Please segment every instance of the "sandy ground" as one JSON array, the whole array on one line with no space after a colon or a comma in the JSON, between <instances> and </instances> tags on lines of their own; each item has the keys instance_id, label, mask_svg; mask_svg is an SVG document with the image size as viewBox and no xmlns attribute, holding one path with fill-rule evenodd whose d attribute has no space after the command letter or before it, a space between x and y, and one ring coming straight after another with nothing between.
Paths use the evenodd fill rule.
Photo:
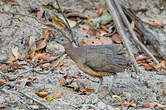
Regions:
<instances>
[{"instance_id":1,"label":"sandy ground","mask_svg":"<svg viewBox=\"0 0 166 110\"><path fill-rule=\"evenodd\" d=\"M98 94L90 93L83 94L75 91L69 87L63 87L60 82L60 79L67 75L81 75L82 77L75 79L71 85L73 87L79 86L75 83L78 81L80 85L91 89L95 89L98 83L96 83L97 79L91 77L81 72L71 60L67 58L63 61L70 65L70 69L68 70L61 68L61 70L56 72L51 72L47 74L42 74L34 72L29 72L23 76L31 75L36 78L31 87L18 85L16 84L21 83L25 81L15 78L16 73L4 73L11 77L15 80L8 81L8 86L1 86L0 99L0 109L9 110L24 110L28 109L40 110L44 110L49 106L54 110L121 110L158 110L162 109L158 107L146 108L145 109L144 104L151 103L155 102L161 104L166 104L166 92L165 94L162 92L166 91L166 74L164 73L154 71L154 72L147 71L142 67L140 67L141 71L140 75L135 75L135 73L128 70L122 73L118 73L118 76L116 81L112 88L113 93L114 93L121 98L123 104L125 103L129 103L128 100L135 100L136 107L133 106L120 108L120 102L119 102L109 94L109 87L112 82L112 77L105 77L103 83L102 87L100 89ZM6 60L12 56L12 48L18 45L20 53L25 53L28 48L27 40L31 36L38 38L42 33L40 28L41 24L40 24L33 18L25 16L14 15L10 14L4 14L0 13L0 61ZM166 25L166 12L165 7L162 11L160 8L162 6L166 6L166 2L161 0L120 0L127 6L135 9L142 8L148 8L148 10L145 14L141 14L140 18L149 20L156 20L160 21ZM17 3L17 5L11 5L4 2L0 0L0 11L8 11L16 13L20 13L32 16L35 16L35 14L30 12L30 10L35 8L40 9L41 6L52 0L33 0L29 1L25 0L15 0ZM86 13L93 17L97 16L95 15L96 10L100 5L104 5L104 3L98 0L61 0L61 6L65 7L79 10L86 6L90 8ZM52 100L54 101L48 101L39 97L35 93L43 88L45 88L49 93L49 95L53 95L59 91L63 92L61 98ZM161 39L161 42L165 42L164 38L166 29L164 28L151 27L145 26L153 30L155 35L159 36L158 39ZM24 95L16 91L17 85L20 91L24 92ZM43 103L43 105L38 103L30 98L36 99ZM80 29L75 29L79 33L85 33ZM18 20L19 18L23 20L23 23ZM31 98L25 96L26 93L31 97ZM133 73L136 77L131 77ZM4 79L1 74L0 79Z\"/></svg>"}]
</instances>

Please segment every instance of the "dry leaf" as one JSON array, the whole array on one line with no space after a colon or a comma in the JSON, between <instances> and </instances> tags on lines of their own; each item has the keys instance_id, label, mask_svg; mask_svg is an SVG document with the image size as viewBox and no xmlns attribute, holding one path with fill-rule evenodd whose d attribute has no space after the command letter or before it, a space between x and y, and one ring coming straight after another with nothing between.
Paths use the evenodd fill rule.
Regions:
<instances>
[{"instance_id":1,"label":"dry leaf","mask_svg":"<svg viewBox=\"0 0 166 110\"><path fill-rule=\"evenodd\" d=\"M10 58L10 60L9 58L7 62L12 63L18 60L16 59L18 58Z\"/></svg>"},{"instance_id":2,"label":"dry leaf","mask_svg":"<svg viewBox=\"0 0 166 110\"><path fill-rule=\"evenodd\" d=\"M4 0L5 2L11 5L16 5L17 3L13 0Z\"/></svg>"},{"instance_id":3,"label":"dry leaf","mask_svg":"<svg viewBox=\"0 0 166 110\"><path fill-rule=\"evenodd\" d=\"M38 50L42 49L46 47L47 40L45 39L38 45L37 50Z\"/></svg>"},{"instance_id":4,"label":"dry leaf","mask_svg":"<svg viewBox=\"0 0 166 110\"><path fill-rule=\"evenodd\" d=\"M40 91L42 92L36 92L36 93L39 97L44 98L48 96L48 92L44 91Z\"/></svg>"},{"instance_id":5,"label":"dry leaf","mask_svg":"<svg viewBox=\"0 0 166 110\"><path fill-rule=\"evenodd\" d=\"M88 32L89 28L84 25L79 25L83 30L87 30Z\"/></svg>"},{"instance_id":6,"label":"dry leaf","mask_svg":"<svg viewBox=\"0 0 166 110\"><path fill-rule=\"evenodd\" d=\"M18 47L16 46L12 48L12 52L15 58L18 58L20 55L18 51Z\"/></svg>"},{"instance_id":7,"label":"dry leaf","mask_svg":"<svg viewBox=\"0 0 166 110\"><path fill-rule=\"evenodd\" d=\"M86 92L93 93L94 91L94 89L84 88L80 89L81 92Z\"/></svg>"},{"instance_id":8,"label":"dry leaf","mask_svg":"<svg viewBox=\"0 0 166 110\"><path fill-rule=\"evenodd\" d=\"M0 67L2 72L6 72L7 70L7 66L5 65L1 65Z\"/></svg>"},{"instance_id":9,"label":"dry leaf","mask_svg":"<svg viewBox=\"0 0 166 110\"><path fill-rule=\"evenodd\" d=\"M144 23L154 26L164 27L163 23L162 23L158 21L154 21L142 20L143 22Z\"/></svg>"},{"instance_id":10,"label":"dry leaf","mask_svg":"<svg viewBox=\"0 0 166 110\"><path fill-rule=\"evenodd\" d=\"M45 69L43 68L48 68L49 64L47 63L45 64L44 64L40 67L42 68Z\"/></svg>"},{"instance_id":11,"label":"dry leaf","mask_svg":"<svg viewBox=\"0 0 166 110\"><path fill-rule=\"evenodd\" d=\"M147 108L153 107L157 105L156 103L147 103L149 104L144 104L144 107Z\"/></svg>"},{"instance_id":12,"label":"dry leaf","mask_svg":"<svg viewBox=\"0 0 166 110\"><path fill-rule=\"evenodd\" d=\"M62 91L58 91L55 95L55 98L61 98L62 96Z\"/></svg>"},{"instance_id":13,"label":"dry leaf","mask_svg":"<svg viewBox=\"0 0 166 110\"><path fill-rule=\"evenodd\" d=\"M5 84L7 83L5 81L1 81L0 79L0 86L4 85Z\"/></svg>"},{"instance_id":14,"label":"dry leaf","mask_svg":"<svg viewBox=\"0 0 166 110\"><path fill-rule=\"evenodd\" d=\"M161 64L161 68L162 66L165 70L166 68L166 61L161 61L160 66Z\"/></svg>"},{"instance_id":15,"label":"dry leaf","mask_svg":"<svg viewBox=\"0 0 166 110\"><path fill-rule=\"evenodd\" d=\"M52 23L55 24L63 29L65 28L65 25L63 23L59 22L57 17L52 14L51 13Z\"/></svg>"},{"instance_id":16,"label":"dry leaf","mask_svg":"<svg viewBox=\"0 0 166 110\"><path fill-rule=\"evenodd\" d=\"M133 21L132 20L131 25L132 29L136 28L135 27L135 22Z\"/></svg>"},{"instance_id":17,"label":"dry leaf","mask_svg":"<svg viewBox=\"0 0 166 110\"><path fill-rule=\"evenodd\" d=\"M141 63L139 64L145 67L145 69L150 71L155 70L155 67L153 65L145 63Z\"/></svg>"},{"instance_id":18,"label":"dry leaf","mask_svg":"<svg viewBox=\"0 0 166 110\"><path fill-rule=\"evenodd\" d=\"M62 86L65 86L66 84L65 80L62 78L60 78L60 82Z\"/></svg>"},{"instance_id":19,"label":"dry leaf","mask_svg":"<svg viewBox=\"0 0 166 110\"><path fill-rule=\"evenodd\" d=\"M122 102L122 100L120 96L114 95L112 97L119 101L121 104Z\"/></svg>"},{"instance_id":20,"label":"dry leaf","mask_svg":"<svg viewBox=\"0 0 166 110\"><path fill-rule=\"evenodd\" d=\"M93 17L92 19L89 15L84 15L87 19L89 21L93 21Z\"/></svg>"},{"instance_id":21,"label":"dry leaf","mask_svg":"<svg viewBox=\"0 0 166 110\"><path fill-rule=\"evenodd\" d=\"M103 12L104 11L104 7L99 7L97 10L97 14L100 16Z\"/></svg>"},{"instance_id":22,"label":"dry leaf","mask_svg":"<svg viewBox=\"0 0 166 110\"><path fill-rule=\"evenodd\" d=\"M126 104L122 104L121 107L128 107L132 105L132 103L133 105L135 101L133 99L130 103Z\"/></svg>"},{"instance_id":23,"label":"dry leaf","mask_svg":"<svg viewBox=\"0 0 166 110\"><path fill-rule=\"evenodd\" d=\"M48 29L45 33L43 33L40 37L45 39L48 40L51 33Z\"/></svg>"},{"instance_id":24,"label":"dry leaf","mask_svg":"<svg viewBox=\"0 0 166 110\"><path fill-rule=\"evenodd\" d=\"M116 43L122 43L122 38L118 35L120 34L115 34L112 36L112 40Z\"/></svg>"}]
</instances>

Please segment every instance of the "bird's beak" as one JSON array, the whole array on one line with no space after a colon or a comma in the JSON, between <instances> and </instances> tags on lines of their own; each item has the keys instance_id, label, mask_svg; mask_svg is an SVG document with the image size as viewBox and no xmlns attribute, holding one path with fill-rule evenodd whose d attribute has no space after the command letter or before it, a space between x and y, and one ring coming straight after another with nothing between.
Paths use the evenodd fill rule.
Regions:
<instances>
[{"instance_id":1,"label":"bird's beak","mask_svg":"<svg viewBox=\"0 0 166 110\"><path fill-rule=\"evenodd\" d=\"M55 38L51 38L51 41L57 41L55 42L59 43L59 39Z\"/></svg>"}]
</instances>

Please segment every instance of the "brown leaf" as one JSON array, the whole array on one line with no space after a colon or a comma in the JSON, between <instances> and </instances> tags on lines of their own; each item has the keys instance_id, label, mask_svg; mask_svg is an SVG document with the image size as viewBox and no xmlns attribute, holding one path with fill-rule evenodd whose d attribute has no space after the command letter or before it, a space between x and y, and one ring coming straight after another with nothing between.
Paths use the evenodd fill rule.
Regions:
<instances>
[{"instance_id":1,"label":"brown leaf","mask_svg":"<svg viewBox=\"0 0 166 110\"><path fill-rule=\"evenodd\" d=\"M158 21L154 21L142 20L144 24L145 23L153 26L157 26L162 27L164 26L163 23L162 23Z\"/></svg>"},{"instance_id":2,"label":"brown leaf","mask_svg":"<svg viewBox=\"0 0 166 110\"><path fill-rule=\"evenodd\" d=\"M83 88L79 91L83 92L87 92L91 93L95 91L93 90L95 89Z\"/></svg>"},{"instance_id":3,"label":"brown leaf","mask_svg":"<svg viewBox=\"0 0 166 110\"><path fill-rule=\"evenodd\" d=\"M5 2L11 5L16 5L17 3L13 0L4 0Z\"/></svg>"},{"instance_id":4,"label":"brown leaf","mask_svg":"<svg viewBox=\"0 0 166 110\"><path fill-rule=\"evenodd\" d=\"M156 103L147 103L149 104L144 104L144 107L147 108L153 107L157 105Z\"/></svg>"},{"instance_id":5,"label":"brown leaf","mask_svg":"<svg viewBox=\"0 0 166 110\"><path fill-rule=\"evenodd\" d=\"M162 108L166 108L166 105L157 104L158 107Z\"/></svg>"},{"instance_id":6,"label":"brown leaf","mask_svg":"<svg viewBox=\"0 0 166 110\"><path fill-rule=\"evenodd\" d=\"M153 71L151 70L155 70L155 67L150 64L144 63L140 63L140 65L144 66L146 70Z\"/></svg>"},{"instance_id":7,"label":"brown leaf","mask_svg":"<svg viewBox=\"0 0 166 110\"><path fill-rule=\"evenodd\" d=\"M41 91L35 93L39 96L39 97L44 98L48 96L48 92L44 91L39 92Z\"/></svg>"},{"instance_id":8,"label":"brown leaf","mask_svg":"<svg viewBox=\"0 0 166 110\"><path fill-rule=\"evenodd\" d=\"M47 40L45 39L38 45L37 50L38 50L42 49L46 47Z\"/></svg>"},{"instance_id":9,"label":"brown leaf","mask_svg":"<svg viewBox=\"0 0 166 110\"><path fill-rule=\"evenodd\" d=\"M88 32L89 28L84 25L79 25L83 30L87 30Z\"/></svg>"},{"instance_id":10,"label":"brown leaf","mask_svg":"<svg viewBox=\"0 0 166 110\"><path fill-rule=\"evenodd\" d=\"M66 84L65 80L62 78L60 78L60 82L62 86L65 86Z\"/></svg>"},{"instance_id":11,"label":"brown leaf","mask_svg":"<svg viewBox=\"0 0 166 110\"><path fill-rule=\"evenodd\" d=\"M61 98L62 96L62 91L58 91L55 95L55 98Z\"/></svg>"},{"instance_id":12,"label":"brown leaf","mask_svg":"<svg viewBox=\"0 0 166 110\"><path fill-rule=\"evenodd\" d=\"M122 43L122 38L118 35L120 34L115 34L112 36L112 40L116 43Z\"/></svg>"},{"instance_id":13,"label":"brown leaf","mask_svg":"<svg viewBox=\"0 0 166 110\"><path fill-rule=\"evenodd\" d=\"M121 107L128 107L132 105L132 103L133 105L135 101L133 99L130 103L126 104L122 104Z\"/></svg>"},{"instance_id":14,"label":"brown leaf","mask_svg":"<svg viewBox=\"0 0 166 110\"><path fill-rule=\"evenodd\" d=\"M20 54L19 55L18 48L17 46L16 46L12 48L12 52L15 58L18 58Z\"/></svg>"},{"instance_id":15,"label":"brown leaf","mask_svg":"<svg viewBox=\"0 0 166 110\"><path fill-rule=\"evenodd\" d=\"M103 12L104 11L104 7L99 7L97 10L97 14L100 16Z\"/></svg>"},{"instance_id":16,"label":"brown leaf","mask_svg":"<svg viewBox=\"0 0 166 110\"><path fill-rule=\"evenodd\" d=\"M47 61L51 59L51 57L46 54L39 53L37 54L36 55L33 59L35 60L33 61L44 60L42 61Z\"/></svg>"},{"instance_id":17,"label":"brown leaf","mask_svg":"<svg viewBox=\"0 0 166 110\"><path fill-rule=\"evenodd\" d=\"M44 63L41 67L42 69L47 68L48 68L49 64L47 62L45 65Z\"/></svg>"},{"instance_id":18,"label":"brown leaf","mask_svg":"<svg viewBox=\"0 0 166 110\"><path fill-rule=\"evenodd\" d=\"M5 65L1 65L0 67L2 72L6 72L7 70L7 66Z\"/></svg>"},{"instance_id":19,"label":"brown leaf","mask_svg":"<svg viewBox=\"0 0 166 110\"><path fill-rule=\"evenodd\" d=\"M1 86L5 84L6 84L6 82L1 80L0 81L0 86Z\"/></svg>"},{"instance_id":20,"label":"brown leaf","mask_svg":"<svg viewBox=\"0 0 166 110\"><path fill-rule=\"evenodd\" d=\"M12 63L18 60L16 59L18 58L13 58L15 57L8 59L8 61L6 62Z\"/></svg>"},{"instance_id":21,"label":"brown leaf","mask_svg":"<svg viewBox=\"0 0 166 110\"><path fill-rule=\"evenodd\" d=\"M161 64L161 68L162 66L165 70L166 68L166 61L161 61L160 66Z\"/></svg>"},{"instance_id":22,"label":"brown leaf","mask_svg":"<svg viewBox=\"0 0 166 110\"><path fill-rule=\"evenodd\" d=\"M48 40L51 33L48 29L45 33L43 33L40 37L45 39Z\"/></svg>"}]
</instances>

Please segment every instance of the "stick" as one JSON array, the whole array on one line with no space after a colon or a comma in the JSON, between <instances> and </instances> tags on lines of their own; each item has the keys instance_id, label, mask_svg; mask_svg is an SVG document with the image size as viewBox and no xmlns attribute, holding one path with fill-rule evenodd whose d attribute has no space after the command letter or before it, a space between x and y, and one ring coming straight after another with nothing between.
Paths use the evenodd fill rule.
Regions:
<instances>
[{"instance_id":1,"label":"stick","mask_svg":"<svg viewBox=\"0 0 166 110\"><path fill-rule=\"evenodd\" d=\"M135 59L134 55L132 53L132 49L131 49L129 44L130 44L128 39L127 38L127 34L126 33L128 32L126 32L122 22L122 18L121 20L120 15L115 7L115 3L114 5L113 0L106 0L107 6L108 6L108 10L109 10L113 17L113 19L117 28L117 29L119 33L122 37L124 41L124 44L127 49L128 53L130 57L130 59L134 67L136 74L138 73L138 66Z\"/></svg>"}]
</instances>

